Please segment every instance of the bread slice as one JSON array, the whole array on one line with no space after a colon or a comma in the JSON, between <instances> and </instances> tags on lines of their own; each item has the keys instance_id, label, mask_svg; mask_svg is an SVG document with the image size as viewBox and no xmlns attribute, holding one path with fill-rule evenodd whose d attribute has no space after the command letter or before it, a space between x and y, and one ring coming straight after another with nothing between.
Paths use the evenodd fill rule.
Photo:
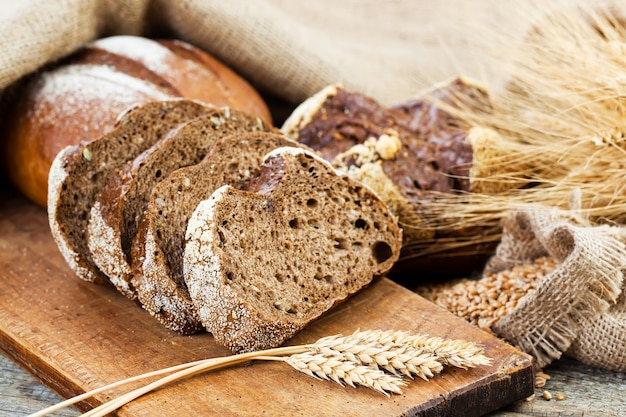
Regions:
<instances>
[{"instance_id":1,"label":"bread slice","mask_svg":"<svg viewBox=\"0 0 626 417\"><path fill-rule=\"evenodd\" d=\"M198 163L205 155L216 140L230 133L272 129L261 118L226 108L221 109L213 108L201 116L178 126L170 131L154 145L117 170L116 175L112 175L101 191L92 207L88 229L88 246L96 264L122 293L132 299L136 299L136 292L131 282L132 273L131 262L131 245L136 233L152 188L176 169Z\"/></svg>"},{"instance_id":2,"label":"bread slice","mask_svg":"<svg viewBox=\"0 0 626 417\"><path fill-rule=\"evenodd\" d=\"M245 188L251 176L261 164L266 153L283 146L304 147L281 134L266 132L247 132L228 136L216 142L203 160L198 164L176 170L153 188L148 205L133 244L131 255L132 263L132 286L136 289L139 300L144 308L170 329L185 334L193 333L203 328L199 320L183 278L183 255L185 243L185 233L190 216L199 203L209 197L220 186L227 184L239 189Z\"/></svg>"},{"instance_id":3,"label":"bread slice","mask_svg":"<svg viewBox=\"0 0 626 417\"><path fill-rule=\"evenodd\" d=\"M235 351L250 351L278 346L311 322L371 282L374 276L385 274L399 256L402 236L395 219L381 200L366 186L338 173L326 162L309 151L295 148L279 148L266 156L264 163L245 191L228 186L221 187L208 199L200 203L190 219L187 229L184 256L184 278L201 321L220 343Z\"/></svg>"},{"instance_id":4,"label":"bread slice","mask_svg":"<svg viewBox=\"0 0 626 417\"><path fill-rule=\"evenodd\" d=\"M178 124L206 112L208 108L199 102L175 99L151 102L138 107L121 116L114 129L100 138L89 143L70 146L58 153L51 166L49 176L47 209L52 236L69 266L83 280L105 284L109 280L95 264L87 245L87 230L92 204L113 170L139 154L152 145L166 132Z\"/></svg>"}]
</instances>

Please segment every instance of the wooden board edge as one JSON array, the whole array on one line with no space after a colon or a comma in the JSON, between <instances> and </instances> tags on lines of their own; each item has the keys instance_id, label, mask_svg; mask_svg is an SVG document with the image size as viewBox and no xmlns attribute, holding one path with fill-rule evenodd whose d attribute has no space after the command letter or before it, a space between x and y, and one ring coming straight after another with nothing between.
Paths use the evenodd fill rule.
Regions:
<instances>
[{"instance_id":1,"label":"wooden board edge","mask_svg":"<svg viewBox=\"0 0 626 417\"><path fill-rule=\"evenodd\" d=\"M71 398L86 392L77 383L54 367L35 355L29 355L25 353L25 350L15 345L13 340L4 331L0 331L0 351L22 369L46 387L63 399ZM72 406L82 412L86 412L102 404L96 397L91 397L83 401L75 404Z\"/></svg>"},{"instance_id":2,"label":"wooden board edge","mask_svg":"<svg viewBox=\"0 0 626 417\"><path fill-rule=\"evenodd\" d=\"M476 381L471 385L463 388L462 392L449 392L443 395L439 399L430 401L410 410L407 416L424 417L457 417L461 415L465 417L479 417L530 396L534 393L535 372L532 357L520 351L518 356L512 360L512 368L505 372L490 376L480 381ZM485 384L486 379L489 383Z\"/></svg>"}]
</instances>

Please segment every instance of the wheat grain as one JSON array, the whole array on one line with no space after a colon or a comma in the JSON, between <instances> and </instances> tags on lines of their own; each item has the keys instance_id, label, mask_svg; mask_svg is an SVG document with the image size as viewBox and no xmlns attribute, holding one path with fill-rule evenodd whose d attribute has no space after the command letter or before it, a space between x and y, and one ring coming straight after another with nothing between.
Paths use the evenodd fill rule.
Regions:
<instances>
[{"instance_id":1,"label":"wheat grain","mask_svg":"<svg viewBox=\"0 0 626 417\"><path fill-rule=\"evenodd\" d=\"M514 309L522 298L535 289L542 278L554 271L557 266L553 258L541 257L529 263L522 264L496 273L486 273L480 280L468 279L463 279L442 284L424 286L417 289L418 293L440 306L485 330L491 331L491 326Z\"/></svg>"},{"instance_id":2,"label":"wheat grain","mask_svg":"<svg viewBox=\"0 0 626 417\"><path fill-rule=\"evenodd\" d=\"M378 332L367 331L357 332L348 336L335 336L319 340L311 348L318 352L330 356L339 353L351 361L377 367L395 375L403 375L409 377L417 376L426 380L443 369L442 364L436 361L433 355L427 352L419 351L407 344L387 343L383 340L377 340L376 335L383 335Z\"/></svg>"},{"instance_id":3,"label":"wheat grain","mask_svg":"<svg viewBox=\"0 0 626 417\"><path fill-rule=\"evenodd\" d=\"M394 374L398 373L410 377L417 376L425 380L442 371L443 366L452 366L466 368L489 364L490 360L483 354L483 350L471 342L448 340L441 338L418 335L413 335L405 331L392 331L370 330L368 331L359 331L347 336L337 335L324 338L315 343L313 347L321 352L340 351L349 356L353 360L370 365L374 364Z\"/></svg>"},{"instance_id":4,"label":"wheat grain","mask_svg":"<svg viewBox=\"0 0 626 417\"><path fill-rule=\"evenodd\" d=\"M483 365L487 365L491 364L491 359L484 355L484 350L473 343L460 340L447 340L439 337L417 336L407 335L406 337L415 348L430 352L435 355L436 359L444 366L451 366L465 369Z\"/></svg>"},{"instance_id":5,"label":"wheat grain","mask_svg":"<svg viewBox=\"0 0 626 417\"><path fill-rule=\"evenodd\" d=\"M382 347L385 346L390 349L389 345L409 346L414 349L413 354L421 353L432 354L436 361L445 366L448 365L462 368L466 368L489 364L490 360L484 354L484 350L473 343L460 340L451 340L438 337L432 337L425 335L415 335L405 331L391 331L372 330L368 331L356 332L344 339L356 346L366 345ZM338 339L338 335L319 340L325 342Z\"/></svg>"}]
</instances>

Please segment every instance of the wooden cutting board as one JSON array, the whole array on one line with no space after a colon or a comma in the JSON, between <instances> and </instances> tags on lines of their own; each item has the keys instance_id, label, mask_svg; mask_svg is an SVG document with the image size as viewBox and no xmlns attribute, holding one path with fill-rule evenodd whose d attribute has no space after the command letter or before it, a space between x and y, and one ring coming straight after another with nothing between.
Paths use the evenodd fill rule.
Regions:
<instances>
[{"instance_id":1,"label":"wooden cutting board","mask_svg":"<svg viewBox=\"0 0 626 417\"><path fill-rule=\"evenodd\" d=\"M534 379L531 358L512 347L443 310L388 279L381 279L296 336L289 344L312 342L323 336L363 329L396 329L480 343L494 364L469 370L447 368L430 381L414 380L405 388L403 394L387 397L366 388L343 388L331 382L318 381L294 370L284 363L259 362L228 368L194 377L147 395L119 410L121 416L206 416L299 415L478 416L532 394ZM135 375L185 362L230 354L227 350L217 345L209 334L182 336L168 331L138 306L110 288L81 281L67 267L51 237L45 211L29 203L13 190L0 191L0 349L7 355L63 397L69 397ZM105 393L78 405L81 410L87 410L137 385Z\"/></svg>"}]
</instances>

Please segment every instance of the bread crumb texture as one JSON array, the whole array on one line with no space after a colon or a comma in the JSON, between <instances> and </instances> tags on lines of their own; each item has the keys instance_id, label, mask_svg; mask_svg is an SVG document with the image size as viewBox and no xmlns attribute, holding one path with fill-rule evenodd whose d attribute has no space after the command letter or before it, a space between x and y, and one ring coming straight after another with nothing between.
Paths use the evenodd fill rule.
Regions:
<instances>
[{"instance_id":1,"label":"bread crumb texture","mask_svg":"<svg viewBox=\"0 0 626 417\"><path fill-rule=\"evenodd\" d=\"M184 263L185 280L202 322L218 341L234 351L248 351L278 346L312 321L368 284L374 276L386 273L398 258L402 236L396 221L384 204L368 187L337 172L326 162L305 150L293 148L280 148L270 153L245 192L225 185L214 192L209 199L200 203L190 219L187 230Z\"/></svg>"},{"instance_id":2,"label":"bread crumb texture","mask_svg":"<svg viewBox=\"0 0 626 417\"><path fill-rule=\"evenodd\" d=\"M95 263L125 295L132 299L137 297L136 290L132 284L132 242L136 237L152 189L175 170L199 163L214 143L220 138L233 133L269 129L269 126L259 125L257 118L228 108L220 109L207 107L203 113L197 117L183 120L161 136L158 141L118 169L109 179L96 198L96 204L100 204L101 210L92 209L88 228L89 232L88 243Z\"/></svg>"}]
</instances>

